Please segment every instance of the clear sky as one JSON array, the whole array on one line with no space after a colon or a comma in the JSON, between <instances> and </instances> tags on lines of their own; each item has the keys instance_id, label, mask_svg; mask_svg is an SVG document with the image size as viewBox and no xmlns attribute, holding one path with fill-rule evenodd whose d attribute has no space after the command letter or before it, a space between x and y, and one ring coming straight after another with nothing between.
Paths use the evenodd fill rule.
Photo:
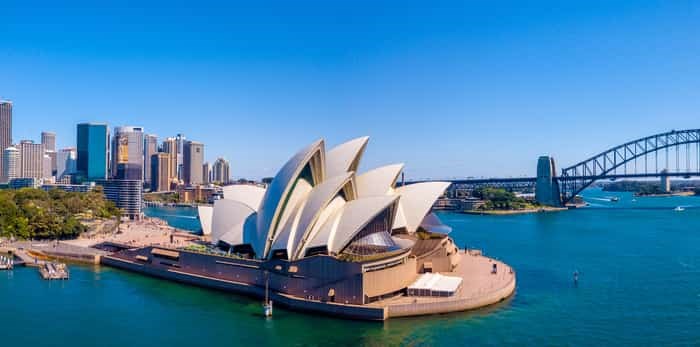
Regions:
<instances>
[{"instance_id":1,"label":"clear sky","mask_svg":"<svg viewBox=\"0 0 700 347\"><path fill-rule=\"evenodd\" d=\"M407 178L534 175L537 155L554 155L560 168L630 139L668 130L700 127L700 2L688 1L428 1L263 1L210 3L202 0L186 4L176 1L153 2L147 7L137 1L94 7L97 2L73 3L4 0L0 6L0 97L14 100L14 139L38 139L42 130L56 131L58 146L75 146L75 124L82 121L141 126L163 138L180 132L204 143L208 161L222 155L231 161L233 176L255 178L272 175L295 150L322 136L330 146L357 136L371 136L362 168L404 161Z\"/></svg>"}]
</instances>

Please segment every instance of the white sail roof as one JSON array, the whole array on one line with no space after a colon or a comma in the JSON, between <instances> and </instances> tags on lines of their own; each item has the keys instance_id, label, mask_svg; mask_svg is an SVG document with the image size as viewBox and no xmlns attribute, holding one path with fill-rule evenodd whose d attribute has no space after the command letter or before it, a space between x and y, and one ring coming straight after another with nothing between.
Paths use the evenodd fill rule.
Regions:
<instances>
[{"instance_id":1,"label":"white sail roof","mask_svg":"<svg viewBox=\"0 0 700 347\"><path fill-rule=\"evenodd\" d=\"M424 218L430 211L435 201L449 186L450 182L423 182L402 186L394 190L400 196L399 205L399 210L394 221L394 229L405 228L410 232L415 232Z\"/></svg>"},{"instance_id":2,"label":"white sail roof","mask_svg":"<svg viewBox=\"0 0 700 347\"><path fill-rule=\"evenodd\" d=\"M212 206L199 205L198 208L198 213L200 222L202 229L204 235L210 235L212 231L213 210Z\"/></svg>"},{"instance_id":3,"label":"white sail roof","mask_svg":"<svg viewBox=\"0 0 700 347\"><path fill-rule=\"evenodd\" d=\"M353 173L349 172L328 179L315 188L309 195L305 205L300 212L300 217L298 226L293 238L292 249L294 254L289 256L295 259L299 256L295 252L301 248L302 241L308 239L308 235L321 213L338 193L347 186L350 190L348 199L353 199L355 194L355 188L352 179Z\"/></svg>"},{"instance_id":4,"label":"white sail roof","mask_svg":"<svg viewBox=\"0 0 700 347\"><path fill-rule=\"evenodd\" d=\"M210 233L214 242L222 241L230 245L246 244L251 246L257 258L264 259L270 257L271 251L285 250L289 260L303 258L310 248L323 248L332 254L338 254L369 223L388 208L391 208L391 229L404 228L413 233L421 224L432 229L443 226L431 215L426 217L435 201L450 184L443 182L420 183L394 188L404 164L395 164L377 168L359 175L355 173L369 139L365 136L339 145L326 153L323 140L318 140L295 154L278 172L266 190L253 185L233 185L224 188L224 199L217 201L213 208L200 207L200 216L204 233Z\"/></svg>"},{"instance_id":5,"label":"white sail roof","mask_svg":"<svg viewBox=\"0 0 700 347\"><path fill-rule=\"evenodd\" d=\"M245 204L257 211L259 208L265 193L265 189L256 185L244 184L236 184L222 187L224 199L237 201Z\"/></svg>"},{"instance_id":6,"label":"white sail roof","mask_svg":"<svg viewBox=\"0 0 700 347\"><path fill-rule=\"evenodd\" d=\"M324 167L324 141L320 139L298 152L282 167L274 178L266 191L260 206L260 212L257 217L257 229L255 234L251 235L251 239L245 241L251 244L258 257L265 258L279 226L279 220L284 211L287 206L287 198L305 167L309 165L313 182L309 182L313 185L323 180L325 168Z\"/></svg>"},{"instance_id":7,"label":"white sail roof","mask_svg":"<svg viewBox=\"0 0 700 347\"><path fill-rule=\"evenodd\" d=\"M215 201L213 209L212 231L211 238L213 243L217 243L224 234L234 230L234 227L244 222L247 218L255 213L255 211L245 204L231 200L221 199ZM233 245L243 243L243 239L242 228L235 236L235 243L228 243ZM229 239L233 236L229 235Z\"/></svg>"},{"instance_id":8,"label":"white sail roof","mask_svg":"<svg viewBox=\"0 0 700 347\"><path fill-rule=\"evenodd\" d=\"M403 169L404 165L403 163L399 163L376 168L358 175L356 179L357 184L358 196L363 197L382 195L391 194L399 175Z\"/></svg>"},{"instance_id":9,"label":"white sail roof","mask_svg":"<svg viewBox=\"0 0 700 347\"><path fill-rule=\"evenodd\" d=\"M399 196L391 196L385 195L358 199L348 202L337 212L325 222L318 232L306 247L306 249L326 245L329 252L334 253L340 252L360 230L379 214L391 205L396 202Z\"/></svg>"},{"instance_id":10,"label":"white sail roof","mask_svg":"<svg viewBox=\"0 0 700 347\"><path fill-rule=\"evenodd\" d=\"M326 173L327 177L333 177L348 172L356 172L365 148L368 142L369 138L368 136L357 138L341 144L327 151L325 158L326 162Z\"/></svg>"}]
</instances>

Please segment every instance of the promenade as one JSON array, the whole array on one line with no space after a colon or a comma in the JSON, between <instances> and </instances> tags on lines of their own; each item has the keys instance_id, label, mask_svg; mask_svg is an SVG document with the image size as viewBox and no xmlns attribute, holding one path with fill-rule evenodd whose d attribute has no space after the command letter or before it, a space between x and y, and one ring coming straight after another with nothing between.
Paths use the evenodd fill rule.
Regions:
<instances>
[{"instance_id":1,"label":"promenade","mask_svg":"<svg viewBox=\"0 0 700 347\"><path fill-rule=\"evenodd\" d=\"M452 272L441 272L442 275L460 277L464 280L455 295L448 297L409 296L402 295L375 302L367 305L377 307L387 307L387 318L443 313L475 309L500 302L510 296L515 292L516 285L515 272L505 263L482 255L478 252L462 252L459 264ZM497 265L497 272L492 274L493 264Z\"/></svg>"}]
</instances>

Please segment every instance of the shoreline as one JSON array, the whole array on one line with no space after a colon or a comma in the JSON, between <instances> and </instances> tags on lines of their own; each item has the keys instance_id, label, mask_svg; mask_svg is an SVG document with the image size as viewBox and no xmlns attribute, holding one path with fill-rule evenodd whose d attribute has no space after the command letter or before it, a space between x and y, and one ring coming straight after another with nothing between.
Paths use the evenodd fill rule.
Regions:
<instances>
[{"instance_id":1,"label":"shoreline","mask_svg":"<svg viewBox=\"0 0 700 347\"><path fill-rule=\"evenodd\" d=\"M653 194L647 194L641 195L637 193L632 194L635 197L648 197L652 198L669 197L675 197L680 196L684 197L695 196L697 195L693 192L672 192L674 193Z\"/></svg>"},{"instance_id":2,"label":"shoreline","mask_svg":"<svg viewBox=\"0 0 700 347\"><path fill-rule=\"evenodd\" d=\"M537 208L517 210L475 210L455 211L463 214L474 215L518 215L525 214L538 213L557 212L569 210L569 207L540 207L542 208Z\"/></svg>"}]
</instances>

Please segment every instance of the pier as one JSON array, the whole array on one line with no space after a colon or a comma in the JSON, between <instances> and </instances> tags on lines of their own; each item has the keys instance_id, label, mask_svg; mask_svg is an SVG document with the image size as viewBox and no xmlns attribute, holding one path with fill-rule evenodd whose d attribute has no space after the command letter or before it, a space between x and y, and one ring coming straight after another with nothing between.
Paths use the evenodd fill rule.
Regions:
<instances>
[{"instance_id":1,"label":"pier","mask_svg":"<svg viewBox=\"0 0 700 347\"><path fill-rule=\"evenodd\" d=\"M43 279L48 280L64 280L69 278L69 272L66 264L60 263L49 262L45 262L39 267L39 271Z\"/></svg>"}]
</instances>

